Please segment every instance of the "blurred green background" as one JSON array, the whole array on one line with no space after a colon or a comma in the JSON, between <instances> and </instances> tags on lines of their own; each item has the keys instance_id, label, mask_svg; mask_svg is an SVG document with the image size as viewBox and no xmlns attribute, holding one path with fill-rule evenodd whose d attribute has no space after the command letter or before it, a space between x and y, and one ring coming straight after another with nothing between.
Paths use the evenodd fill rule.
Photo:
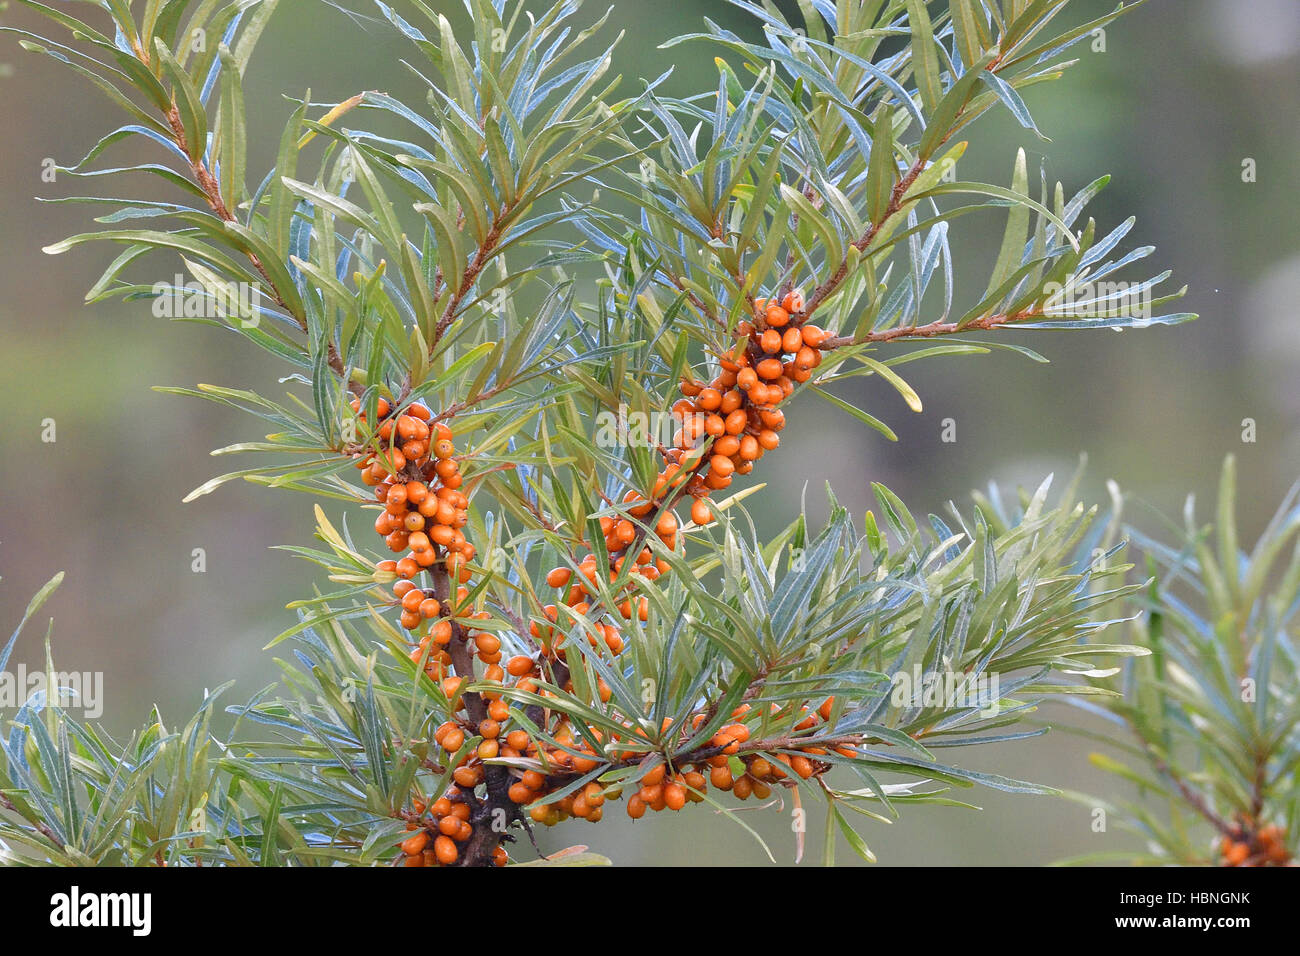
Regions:
<instances>
[{"instance_id":1,"label":"blurred green background","mask_svg":"<svg viewBox=\"0 0 1300 956\"><path fill-rule=\"evenodd\" d=\"M781 454L763 463L773 525L806 484L814 501L826 480L857 515L870 506L868 482L881 480L922 513L994 480L1006 487L1070 473L1087 452L1087 491L1102 502L1107 478L1169 514L1190 491L1206 501L1225 453L1239 455L1243 540L1250 542L1297 473L1300 408L1294 311L1300 287L1295 156L1300 155L1300 5L1293 0L1154 0L1107 30L1104 53L1077 45L1078 65L1062 82L1027 91L1046 144L1000 113L977 123L960 177L1006 184L1017 145L1071 193L1106 171L1114 180L1090 210L1103 230L1136 213L1130 244L1157 244L1153 273L1169 266L1191 289L1184 306L1203 315L1193 326L1117 333L1008 333L1053 359L1045 367L1005 353L908 366L926 409L913 415L886 385L863 385L857 397L902 436L892 445L812 397L796 402ZM197 325L166 329L144 304L84 306L82 296L114 251L96 246L51 260L40 246L91 227L87 207L44 205L35 198L85 193L85 182L41 180L43 160L70 165L119 120L95 92L45 58L25 54L5 35L0 38L0 343L4 388L0 442L0 622L16 622L31 593L60 568L68 578L53 601L56 658L64 669L105 672L105 725L119 731L136 724L155 700L174 721L191 712L206 687L237 677L232 703L276 679L273 661L259 648L293 621L285 601L310 592L312 569L269 547L310 540L311 500L236 483L185 506L181 497L208 478L237 466L208 456L209 448L258 437L254 423L208 404L152 393L150 385L208 382L278 393L281 369L231 335ZM282 92L332 102L372 87L414 96L415 85L397 62L411 51L387 26L371 21L363 33L321 0L284 0L248 74L253 169L266 168L288 107ZM1093 834L1087 809L1054 798L1011 796L984 790L961 795L985 810L915 809L894 826L867 824L865 834L882 861L897 864L1034 864L1119 846L1121 834ZM563 829L551 842L588 842L621 863L760 863L765 854L740 828L702 809L679 817ZM673 62L678 93L715 84L712 52L701 46L658 50L660 40L698 28L704 15L751 34L754 25L723 1L619 0L612 25L627 32L616 67L627 79L657 75ZM1079 790L1110 791L1114 780L1090 769L1085 744L1059 732L1024 743L960 751L965 765ZM959 293L974 301L1000 237L1001 217L963 218L955 232ZM748 813L782 862L791 862L794 844L786 813ZM45 613L19 643L13 662L39 667ZM1113 0L1075 0L1061 21L1082 22L1109 11ZM119 165L152 159L142 147L125 146L111 155ZM37 19L9 5L0 22L33 28ZM956 420L958 441L941 442L941 422ZM1257 163L1257 183L1241 182L1246 158ZM816 860L821 828L813 816L809 854ZM1257 422L1257 442L1240 439L1247 417ZM433 0L433 6L459 18L460 2ZM45 419L55 420L57 441L40 440ZM196 547L206 552L206 572L191 570Z\"/></svg>"}]
</instances>

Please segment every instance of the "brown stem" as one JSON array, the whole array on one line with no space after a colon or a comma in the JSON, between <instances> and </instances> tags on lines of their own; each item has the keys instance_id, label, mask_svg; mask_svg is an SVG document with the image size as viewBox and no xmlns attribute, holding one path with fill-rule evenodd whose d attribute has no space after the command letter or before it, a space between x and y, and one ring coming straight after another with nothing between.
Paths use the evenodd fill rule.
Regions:
<instances>
[{"instance_id":1,"label":"brown stem","mask_svg":"<svg viewBox=\"0 0 1300 956\"><path fill-rule=\"evenodd\" d=\"M872 343L882 343L901 339L928 338L970 331L988 331L1010 324L1040 317L1040 313L1031 309L1010 315L992 315L978 319L959 327L957 323L934 322L926 325L903 326L879 331L870 332L858 337L842 336L827 338L820 347L823 351L850 346Z\"/></svg>"},{"instance_id":2,"label":"brown stem","mask_svg":"<svg viewBox=\"0 0 1300 956\"><path fill-rule=\"evenodd\" d=\"M851 244L860 252L864 252L871 244L891 218L899 212L903 204L903 197L925 167L926 161L918 159L893 188L889 204L879 221L871 224L863 235ZM849 259L846 255L833 275L815 289L806 302L804 313L805 318L810 317L822 303L834 293L848 276L849 270Z\"/></svg>"},{"instance_id":3,"label":"brown stem","mask_svg":"<svg viewBox=\"0 0 1300 956\"><path fill-rule=\"evenodd\" d=\"M430 348L435 347L447 329L457 317L457 311L490 257L501 237L500 222L510 211L510 207L506 204L496 216L487 234L478 248L474 258L467 266L458 288L452 291L448 304L438 322Z\"/></svg>"},{"instance_id":4,"label":"brown stem","mask_svg":"<svg viewBox=\"0 0 1300 956\"><path fill-rule=\"evenodd\" d=\"M473 834L461 849L458 865L466 867L486 867L494 865L493 854L505 837L505 828L519 815L518 807L508 797L509 771L505 766L488 765L485 770L487 799L477 804L472 815ZM474 680L473 658L468 646L468 639L460 624L450 617L450 602L453 586L444 565L438 564L430 569L434 594L442 606L444 616L451 620L452 636L448 648L455 673L467 684ZM479 693L466 691L461 694L466 712L475 729L488 718L487 704Z\"/></svg>"},{"instance_id":5,"label":"brown stem","mask_svg":"<svg viewBox=\"0 0 1300 956\"><path fill-rule=\"evenodd\" d=\"M1212 809L1205 798L1178 775L1164 759L1151 752L1152 763L1157 772L1171 781L1178 790L1184 801L1197 813L1205 819L1223 835L1233 839L1237 833L1237 827L1225 820Z\"/></svg>"},{"instance_id":6,"label":"brown stem","mask_svg":"<svg viewBox=\"0 0 1300 956\"><path fill-rule=\"evenodd\" d=\"M62 848L62 844L50 827L39 819L34 820L28 819L6 795L0 792L0 808L12 813L28 823L57 847Z\"/></svg>"},{"instance_id":7,"label":"brown stem","mask_svg":"<svg viewBox=\"0 0 1300 956\"><path fill-rule=\"evenodd\" d=\"M178 108L174 105L164 114L177 147L188 157L193 178L204 194L205 199L214 214L225 223L237 223L236 217L232 214L221 195L219 184L199 155L195 156L190 149ZM259 256L249 249L245 255L270 292L272 300L292 317L302 331L307 332L306 319L289 308L280 290L273 281ZM332 342L327 345L329 366L342 380L347 378L346 369L336 346ZM358 383L347 381L347 388L359 398L365 391Z\"/></svg>"}]
</instances>

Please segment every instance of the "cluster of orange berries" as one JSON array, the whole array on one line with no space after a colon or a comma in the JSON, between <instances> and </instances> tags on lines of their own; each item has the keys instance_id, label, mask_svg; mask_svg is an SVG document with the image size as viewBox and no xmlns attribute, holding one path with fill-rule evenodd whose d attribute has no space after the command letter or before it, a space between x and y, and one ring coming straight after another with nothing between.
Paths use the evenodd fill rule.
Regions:
<instances>
[{"instance_id":1,"label":"cluster of orange berries","mask_svg":"<svg viewBox=\"0 0 1300 956\"><path fill-rule=\"evenodd\" d=\"M1285 866L1291 863L1291 855L1286 845L1286 834L1279 825L1271 824L1256 829L1247 822L1238 822L1232 834L1222 837L1219 847L1221 865L1234 867L1271 866Z\"/></svg>"},{"instance_id":2,"label":"cluster of orange berries","mask_svg":"<svg viewBox=\"0 0 1300 956\"><path fill-rule=\"evenodd\" d=\"M672 506L685 495L694 498L690 517L699 526L715 520L705 500L778 446L785 418L779 407L819 365L827 333L805 322L803 295L794 290L779 303L756 299L754 321L739 324L740 344L719 358L720 374L708 385L684 379L674 413L681 424L652 490L625 495L626 515L599 518L610 565L603 570L592 553L574 567L553 568L545 583L562 593L529 628L542 654L503 659L500 638L471 624L492 615L471 610L468 587L474 548L463 536L467 505L450 429L418 404L391 418L388 402L379 401L381 451L368 453L357 464L384 509L374 525L391 550L410 554L378 566L399 576L392 593L402 609L402 626L422 634L411 655L440 686L451 704L451 719L437 728L433 739L453 763L451 788L428 806L414 798L410 837L401 846L407 866L455 865L475 831L469 796L487 780L488 761L511 757L507 797L536 823L551 826L569 818L600 821L606 802L623 796L623 786L591 782L558 798L553 796L603 765L630 768L658 749L638 719L622 719L627 729L606 742L594 727L577 736L563 717L548 732L555 745L540 742L514 722L502 693L509 684L519 691L550 697L541 680L575 689L564 664L569 620L561 621L561 604L574 619L586 619L590 646L617 657L627 645L617 622L647 621L649 604L636 588L669 572L669 565L648 546L651 533L668 550L676 549L680 524ZM625 806L632 819L702 801L708 788L766 799L775 785L793 786L792 776L805 779L829 770L825 748L784 740L776 753L750 751L749 705L742 705L710 740L674 766L660 763L642 776ZM479 692L487 717L469 718L461 688L469 675L454 673L450 644L457 634L483 669L478 684L499 684L502 690ZM441 600L412 579L442 561L456 593ZM803 707L796 730L801 733L830 718L833 698L812 713ZM615 584L628 571L609 608L598 602L601 578ZM703 712L690 721L679 746L709 719ZM613 691L600 679L594 694L608 704ZM499 866L507 863L506 851L498 845L492 858Z\"/></svg>"},{"instance_id":3,"label":"cluster of orange berries","mask_svg":"<svg viewBox=\"0 0 1300 956\"><path fill-rule=\"evenodd\" d=\"M821 347L829 336L817 326L803 322L804 298L796 289L779 304L755 299L755 322L741 322L736 330L743 339L734 350L719 357L720 374L708 384L685 379L680 386L684 397L673 406L673 413L683 422L668 453L670 467L660 478L670 488L683 465L691 472L684 491L695 499L690 511L696 525L710 524L714 518L704 501L710 493L728 488L735 475L747 475L766 452L776 449L786 419L779 406L791 396L797 384L807 382L822 360Z\"/></svg>"},{"instance_id":4,"label":"cluster of orange berries","mask_svg":"<svg viewBox=\"0 0 1300 956\"><path fill-rule=\"evenodd\" d=\"M513 724L510 711L500 692L483 691L488 716L476 725L462 715L464 708L458 694L461 677L452 675L441 681L457 715L437 728L433 740L456 762L449 791L427 808L417 797L412 804L421 821L407 825L415 831L402 845L406 866L454 865L460 858L460 847L474 835L470 809L464 796L485 782L486 761L502 758L523 758L526 763L509 766L508 798L539 825L552 826L574 817L594 824L602 819L606 802L622 798L625 788L591 781L555 800L548 797L601 767L633 766L656 746L640 722L624 718L625 732L611 734L607 743L598 729L588 731L598 746L576 735L563 717L550 734L555 744L537 742L529 732ZM689 803L701 802L710 786L741 799L770 797L773 785L793 785L792 774L804 780L830 770L826 747L785 740L777 753L743 752L753 733L745 720L755 714L748 703L731 711L730 720L674 769L660 763L644 774L626 804L627 815L637 820L648 811L681 810ZM548 692L539 686L540 663L522 654L506 661L504 668L490 663L482 680L503 682L507 673L518 689L546 696ZM828 697L815 711L801 706L795 732L813 731L830 718L836 700ZM479 659L500 651L496 637L481 633L473 637ZM683 743L700 730L709 716L696 713L678 742ZM509 860L504 848L497 846L492 859L500 866ZM852 749L843 745L834 749L841 756L854 756ZM771 717L781 717L780 705L772 705ZM671 730L671 720L664 721L662 732Z\"/></svg>"},{"instance_id":5,"label":"cluster of orange berries","mask_svg":"<svg viewBox=\"0 0 1300 956\"><path fill-rule=\"evenodd\" d=\"M408 867L450 866L460 861L461 847L474 834L470 822L471 808L462 791L453 786L441 797L428 804L418 798L413 801L413 808L419 819L407 822L407 830L413 834L401 843L403 864ZM493 861L496 866L505 866L508 862L508 854L503 846L499 845L493 850Z\"/></svg>"},{"instance_id":6,"label":"cluster of orange berries","mask_svg":"<svg viewBox=\"0 0 1300 956\"><path fill-rule=\"evenodd\" d=\"M772 754L741 751L751 739L751 728L743 721L751 712L751 705L742 705L731 712L731 722L720 728L708 741L673 769L663 762L651 768L639 779L638 789L629 796L625 808L630 818L639 820L648 811L681 810L689 803L702 802L710 786L746 801L751 795L766 800L774 785L792 785L791 774L804 780L827 771L831 764L818 758L828 754L826 747L791 744ZM555 737L561 748L538 747L525 733L518 732L523 755L537 758L542 770L516 771L508 796L519 805L533 804L528 813L534 822L550 827L572 817L598 823L606 801L622 798L625 788L616 783L607 787L594 781L551 802L536 802L569 785L573 777L587 775L603 763L630 765L641 761L650 739L644 728L631 721L625 721L626 733L612 735L608 746L599 756L589 743L574 744L571 733L564 729ZM797 730L810 730L829 718L835 701L829 697L814 713L802 707ZM703 713L694 716L683 734L683 740L698 731L709 718ZM855 756L851 748L839 746L835 751L843 756ZM665 719L663 730L668 732L672 722ZM780 716L779 708L774 708L773 715Z\"/></svg>"},{"instance_id":7,"label":"cluster of orange berries","mask_svg":"<svg viewBox=\"0 0 1300 956\"><path fill-rule=\"evenodd\" d=\"M669 774L665 765L658 766L642 777L640 789L628 801L626 812L633 819L640 819L646 811L679 810L688 802L701 802L709 786L729 793L743 801L752 796L767 800L774 785L787 785L791 774L806 780L830 769L830 763L816 758L829 754L827 748L819 746L799 746L793 742L782 751L798 749L798 753L741 753L743 746L751 740L750 726L740 721L751 711L750 705L742 705L730 714L734 722L723 726L712 737L697 759L690 760L677 773ZM807 730L828 719L834 706L834 698L828 698L813 715L804 707L796 730ZM693 717L692 730L698 730L705 720L704 714ZM836 751L843 756L855 756L851 748L839 747ZM773 716L780 716L780 706L772 705Z\"/></svg>"},{"instance_id":8,"label":"cluster of orange berries","mask_svg":"<svg viewBox=\"0 0 1300 956\"><path fill-rule=\"evenodd\" d=\"M382 508L373 526L391 551L404 557L379 561L376 570L397 576L392 592L403 628L416 633L416 645L409 655L441 688L457 715L466 709L462 686L467 675L453 674L452 639L459 634L468 653L483 665L482 681L501 683L505 678L500 639L490 632L473 628L473 622L492 618L488 611L473 612L468 587L475 550L462 531L468 521L468 505L451 429L418 402L395 416L387 399L377 400L378 427L374 433L379 446L358 453L356 466ZM429 823L408 825L415 833L401 844L407 866L452 865L460 858L459 845L472 838L471 808L463 795L484 782L484 761L498 756L498 735L510 712L498 692L482 696L488 715L476 729L482 741L469 752L461 753L453 773L455 785L428 807ZM434 590L415 583L421 574L436 567L444 568L456 591L440 600ZM451 755L459 754L467 737L463 728L447 722L434 737ZM498 846L493 856L498 865L506 864L505 849ZM358 399L351 406L362 422L366 420ZM421 817L427 809L421 800L412 802Z\"/></svg>"},{"instance_id":9,"label":"cluster of orange berries","mask_svg":"<svg viewBox=\"0 0 1300 956\"><path fill-rule=\"evenodd\" d=\"M585 617L592 612L591 600L597 593L598 564L594 555L589 555L579 564L577 576L567 567L554 568L545 576L548 587L567 590L563 603L576 615ZM642 547L631 570L631 579L622 586L616 610L624 621L648 620L648 600L634 594L637 579L655 580L668 570L667 562L653 557L649 548ZM547 623L533 622L530 626L530 635L540 643L544 655L561 660L566 659L565 634L554 627L559 621L559 606L549 603L542 609ZM626 644L621 630L607 619L613 616L598 609L598 617L588 634L588 643L597 650L602 643L613 657L621 654ZM611 553L629 548L635 539L636 529L628 520L603 517L599 520ZM661 540L675 541L676 529L675 515L671 523L660 520ZM618 577L624 566L627 556L620 556L612 562L611 582ZM611 694L601 681L600 696L607 703Z\"/></svg>"},{"instance_id":10,"label":"cluster of orange berries","mask_svg":"<svg viewBox=\"0 0 1300 956\"><path fill-rule=\"evenodd\" d=\"M715 520L704 499L731 484L734 474L748 474L757 460L778 446L785 419L779 407L822 361L819 349L829 337L822 329L804 322L804 298L794 290L778 304L756 299L754 322L742 322L737 328L744 341L719 359L721 374L708 385L687 380L682 383L683 398L672 409L682 424L665 456L668 462L647 494L631 491L623 498L628 517L601 516L599 523L611 564L602 573L595 554L589 554L574 568L557 566L546 575L547 585L563 592L562 602L576 617L592 615L598 580L603 575L614 585L631 561L627 582L615 594L615 608L596 607L588 640L594 648L602 641L613 656L624 650L624 637L612 620L615 612L626 621L648 619L648 599L635 593L638 581L653 581L669 571L668 562L656 557L646 541L652 533L666 549L675 549L680 525L672 506L683 495L694 497L691 519L700 526ZM804 754L736 757L750 733L744 722L725 726L710 743L707 755L670 774L666 765L651 769L627 803L627 813L637 819L648 810L678 809L703 799L708 786L733 792L740 799L769 796L771 786L793 773L804 779L829 767L814 758L826 751L809 747ZM529 812L534 821L549 826L571 817L599 821L606 799L621 796L621 787L606 788L594 782L555 801L537 802L608 760L620 759L616 740L609 751L598 756L586 743L545 750L520 731L521 754L538 759L542 770L517 771L509 795L517 805L533 804ZM565 660L564 635L559 628L560 605L544 606L545 621L531 624L531 633L549 660ZM512 659L506 667L519 689L535 691L539 663L525 657ZM595 690L603 702L611 700L611 689L601 680ZM627 721L629 740L645 734L633 721ZM817 715L804 716L798 729L812 727ZM693 731L706 720L702 714L693 719ZM636 522L652 520L647 533ZM749 711L747 706L737 710L734 719Z\"/></svg>"},{"instance_id":11,"label":"cluster of orange berries","mask_svg":"<svg viewBox=\"0 0 1300 956\"><path fill-rule=\"evenodd\" d=\"M625 621L648 619L648 601L635 593L639 581L653 581L670 570L667 562L655 556L637 522L653 519L652 533L666 549L675 549L680 525L672 506L680 496L692 496L691 519L696 525L707 525L715 519L705 500L713 492L730 487L734 475L750 473L758 459L778 446L786 420L779 406L792 394L797 383L806 382L821 362L820 348L828 339L827 332L804 321L804 296L795 289L778 304L756 299L754 322L740 322L737 331L744 341L719 359L721 373L708 385L685 379L680 386L684 397L672 407L681 424L670 448L665 450L666 464L647 493L630 491L622 498L629 517L602 516L599 521L611 565L602 572L593 553L586 556L575 571L565 566L552 569L545 580L550 587L567 590L563 603L575 614L585 616L592 611L598 576L603 575L614 585L631 561L628 578L615 595L619 602L614 609L597 608L595 627L614 656L623 650L623 636L607 618L615 609ZM554 624L560 619L557 603L543 608L548 623L532 623L532 636L540 641L547 656L563 658L562 638L554 639ZM609 700L608 688L601 687L602 700Z\"/></svg>"},{"instance_id":12,"label":"cluster of orange berries","mask_svg":"<svg viewBox=\"0 0 1300 956\"><path fill-rule=\"evenodd\" d=\"M378 570L398 574L393 596L401 607L401 625L413 631L424 621L438 618L443 608L430 591L416 587L412 580L422 571L443 562L451 579L466 583L470 578L468 565L477 552L461 530L468 521L468 498L458 489L463 485L451 429L443 423L432 423L428 408L414 403L402 414L390 417L390 403L380 397L377 410L381 421L376 435L383 448L359 455L356 464L366 485L374 488L375 499L384 507L373 525L392 553L410 552L401 559L379 562ZM352 401L352 408L364 422L359 400ZM450 622L442 621L435 629L441 626L450 640Z\"/></svg>"}]
</instances>

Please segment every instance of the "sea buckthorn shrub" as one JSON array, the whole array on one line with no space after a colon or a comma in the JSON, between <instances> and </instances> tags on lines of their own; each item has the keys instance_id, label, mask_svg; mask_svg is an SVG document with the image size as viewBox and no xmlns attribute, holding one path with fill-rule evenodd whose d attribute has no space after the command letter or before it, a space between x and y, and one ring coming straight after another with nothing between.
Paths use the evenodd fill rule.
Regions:
<instances>
[{"instance_id":1,"label":"sea buckthorn shrub","mask_svg":"<svg viewBox=\"0 0 1300 956\"><path fill-rule=\"evenodd\" d=\"M1091 650L1078 642L1098 606L1135 587L1084 549L1093 517L1070 490L1053 506L1045 482L1012 525L995 528L983 507L918 522L894 493L873 485L878 507L856 523L831 493L822 529L763 490L762 470L788 423L822 421L814 401L893 440L892 428L840 395L842 381L873 377L918 411L922 400L897 370L906 362L1010 348L995 332L1178 324L1194 316L1160 311L1171 296L1075 295L1083 284L1122 273L1150 251L1118 252L1132 221L1106 233L1081 216L1105 177L1072 194L1034 182L1021 150L1007 186L961 180L962 129L996 107L1037 131L1019 90L1061 75L1068 47L1127 10L1057 32L1058 3L811 2L794 22L763 5L735 2L753 18L744 36L715 25L664 45L674 55L717 58L717 88L681 96L669 74L634 85L613 78L618 52L573 3L472 0L458 22L417 1L376 8L415 47L422 102L370 91L325 108L304 97L288 117L271 172L250 178L242 73L275 3L104 0L84 24L63 8L25 2L65 28L58 41L26 33L23 45L85 69L130 117L74 168L82 173L123 137L151 140L165 162L142 169L184 189L187 203L125 200L107 228L52 244L57 254L99 239L124 245L87 298L158 296L137 274L160 255L179 255L214 300L234 282L256 290L250 314L218 321L288 366L291 397L277 401L232 384L164 389L240 408L270 424L270 435L223 450L270 455L272 463L211 479L192 498L235 478L314 496L318 546L291 549L324 569L329 585L292 605L298 620L271 643L293 642L281 688L227 710L239 719L218 754L205 750L214 701L178 736L155 722L141 740L170 742L132 760L139 774L174 774L165 815L123 793L125 831L106 843L38 793L51 786L5 750L28 853L62 863L92 855L170 863L318 863L490 866L532 858L536 827L710 807L734 820L738 800L798 810L810 799L826 806L828 859L840 832L855 852L873 858L847 813L879 818L958 786L1040 789L940 757L940 748L1010 739L1040 697L1086 692ZM958 298L951 255L958 219L983 211L1004 234L989 274ZM111 780L112 751L78 723L54 743L27 711L40 760L71 747L79 776ZM945 695L900 693L911 676L954 684ZM760 537L750 508L787 517L775 536ZM195 29L223 39L195 48Z\"/></svg>"},{"instance_id":2,"label":"sea buckthorn shrub","mask_svg":"<svg viewBox=\"0 0 1300 956\"><path fill-rule=\"evenodd\" d=\"M1140 553L1146 584L1131 601L1141 611L1130 624L1132 643L1149 653L1124 664L1123 696L1098 698L1099 706L1088 710L1106 719L1088 731L1104 735L1105 747L1092 756L1097 767L1117 777L1130 799L1109 801L1075 793L1076 800L1110 815L1114 845L1081 858L1148 865L1293 866L1300 815L1296 768L1300 765L1300 665L1295 636L1300 594L1300 484L1291 489L1252 548L1241 545L1236 524L1236 462L1231 456L1224 461L1213 522L1201 523L1189 497L1178 539L1148 535L1142 527L1124 529ZM1119 498L1111 526L1118 529L1124 501Z\"/></svg>"}]
</instances>

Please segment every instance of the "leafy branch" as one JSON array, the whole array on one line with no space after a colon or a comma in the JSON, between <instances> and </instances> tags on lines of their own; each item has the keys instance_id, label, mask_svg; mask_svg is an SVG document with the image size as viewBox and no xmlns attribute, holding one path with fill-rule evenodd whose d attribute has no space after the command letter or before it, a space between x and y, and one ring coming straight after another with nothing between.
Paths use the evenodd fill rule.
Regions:
<instances>
[{"instance_id":1,"label":"leafy branch","mask_svg":"<svg viewBox=\"0 0 1300 956\"><path fill-rule=\"evenodd\" d=\"M718 28L668 43L708 42L723 50L716 94L667 98L663 76L616 100L615 43L586 52L607 18L576 30L573 0L531 14L519 0L469 0L469 39L422 0L378 10L424 57L412 70L428 91L419 108L375 91L322 107L303 96L283 130L274 168L248 190L242 73L275 0L96 0L113 36L33 0L22 0L69 31L80 49L24 33L22 43L67 63L131 116L69 173L119 176L85 167L118 140L144 135L178 166L141 167L200 205L79 197L117 207L103 220L173 219L174 230L117 227L50 246L58 252L97 238L127 244L87 297L151 298L177 291L121 278L148 251L178 252L211 299L247 280L268 290L251 317L214 319L292 366L285 400L216 385L166 389L244 410L274 429L265 439L221 448L289 460L218 476L190 497L240 478L366 507L391 558L364 548L317 509L318 548L287 549L324 569L331 588L292 604L299 621L273 640L297 645L278 697L267 691L233 712L268 738L239 740L207 765L209 700L175 745L158 720L124 748L104 747L64 711L42 712L66 739L46 744L33 706L18 721L49 768L75 763L77 776L32 775L12 738L4 793L25 820L46 822L64 847L37 857L234 863L503 864L522 827L600 817L620 797L632 817L698 802L781 792L824 800L855 851L872 856L841 810L877 817L973 783L1035 793L1043 788L939 761L936 749L1032 736L1017 727L1043 696L1111 693L1082 679L1147 648L1079 640L1105 629L1102 610L1140 587L1083 549L1094 516L1067 495L1052 509L1046 483L1011 515L993 502L922 525L883 487L861 533L832 496L830 524L814 536L802 514L773 539L760 542L744 503L761 485L732 489L779 447L788 401L806 389L893 438L887 425L828 391L839 380L876 374L919 411L921 399L894 368L908 360L989 350L960 339L877 360L874 346L1008 328L1138 327L1193 318L1148 311L1182 295L1147 296L1169 276L1094 288L1152 250L1111 256L1133 221L1100 238L1075 224L1105 178L1067 200L1060 184L1032 199L1023 151L1007 188L950 177L966 144L946 145L971 121L999 102L1036 132L1019 90L1062 74L1061 52L1087 31L1040 38L1066 0L1034 3L803 3L800 28L763 6L732 0L762 23L766 48ZM955 320L950 227L962 215L1005 209L1005 236L985 293ZM96 794L114 761L136 782L171 773L166 817L114 790L117 817L144 831L79 830L78 785ZM667 416L671 435L630 436L631 421ZM900 685L954 681L936 700L897 693ZM402 140L369 128L374 113L405 124ZM563 270L601 266L607 278L584 285ZM302 170L309 145L321 147L314 176ZM934 286L942 286L942 313L929 319Z\"/></svg>"}]
</instances>

